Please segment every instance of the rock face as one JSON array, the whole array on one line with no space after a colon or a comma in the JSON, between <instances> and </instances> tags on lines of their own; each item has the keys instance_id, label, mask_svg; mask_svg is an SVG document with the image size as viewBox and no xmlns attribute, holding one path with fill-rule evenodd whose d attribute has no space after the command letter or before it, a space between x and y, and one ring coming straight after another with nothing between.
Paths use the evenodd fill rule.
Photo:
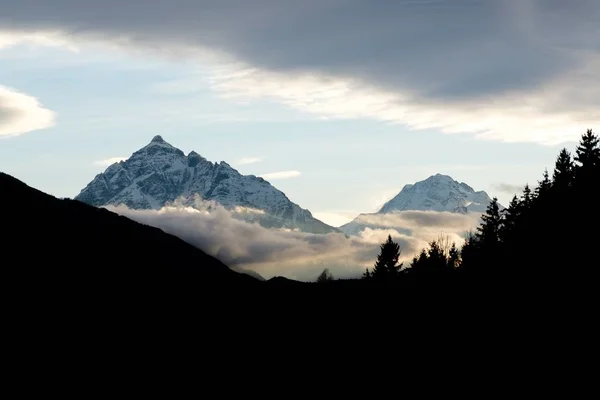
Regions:
<instances>
[{"instance_id":1,"label":"rock face","mask_svg":"<svg viewBox=\"0 0 600 400\"><path fill-rule=\"evenodd\" d=\"M204 200L213 201L229 209L236 218L256 222L268 228L281 228L313 233L339 232L338 230L314 218L311 213L289 200L285 194L274 187L264 179L253 175L244 176L225 162L212 163L193 151L186 156L182 151L165 142L161 136L155 136L148 145L137 151L128 159L110 166L85 187L75 199L94 206L123 205L133 209L159 209L180 199L187 205L193 205L197 196Z\"/></svg>"},{"instance_id":2,"label":"rock face","mask_svg":"<svg viewBox=\"0 0 600 400\"><path fill-rule=\"evenodd\" d=\"M406 184L399 194L385 204L375 215L390 214L405 211L430 211L466 214L473 213L484 213L488 205L492 200L485 191L476 191L467 184L456 181L448 175L437 174L414 184ZM370 219L364 218L374 214L362 214L352 221L340 227L341 231L348 235L358 235L367 227L375 229L381 227L365 225L362 221ZM393 227L399 231L403 232L403 227Z\"/></svg>"}]
</instances>

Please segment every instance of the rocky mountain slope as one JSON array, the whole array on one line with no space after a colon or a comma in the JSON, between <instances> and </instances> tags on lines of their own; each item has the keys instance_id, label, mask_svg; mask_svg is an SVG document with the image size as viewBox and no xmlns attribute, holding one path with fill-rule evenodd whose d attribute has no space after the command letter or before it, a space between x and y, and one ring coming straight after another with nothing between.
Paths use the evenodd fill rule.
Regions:
<instances>
[{"instance_id":1,"label":"rocky mountain slope","mask_svg":"<svg viewBox=\"0 0 600 400\"><path fill-rule=\"evenodd\" d=\"M483 213L492 199L483 191L476 191L465 183L456 181L449 176L438 173L414 184L408 184L393 198L384 205L376 214L386 214L405 211L428 211L447 212L464 214L473 213ZM354 235L358 234L367 227L359 221L363 214L354 220L340 227L341 231L348 235Z\"/></svg>"},{"instance_id":2,"label":"rocky mountain slope","mask_svg":"<svg viewBox=\"0 0 600 400\"><path fill-rule=\"evenodd\" d=\"M216 202L230 210L236 218L256 222L268 228L296 229L304 232L319 233L337 232L337 230L313 217L310 211L303 209L288 199L286 195L262 178L251 175L244 176L225 162L213 163L193 151L186 156L183 152L168 143L160 136L155 136L148 145L137 151L127 160L109 166L104 173L99 174L80 193L75 199L95 206L118 205L122 204L134 209L159 209L181 198L186 205L195 205L195 197Z\"/></svg>"},{"instance_id":3,"label":"rocky mountain slope","mask_svg":"<svg viewBox=\"0 0 600 400\"><path fill-rule=\"evenodd\" d=\"M484 212L491 201L491 199L485 191L476 191L471 187L465 183L456 181L449 176L438 173L422 181L412 184L405 185L398 195L385 204L378 213L380 214L401 211L413 210L428 211L443 211L461 213L465 214L469 212Z\"/></svg>"}]
</instances>

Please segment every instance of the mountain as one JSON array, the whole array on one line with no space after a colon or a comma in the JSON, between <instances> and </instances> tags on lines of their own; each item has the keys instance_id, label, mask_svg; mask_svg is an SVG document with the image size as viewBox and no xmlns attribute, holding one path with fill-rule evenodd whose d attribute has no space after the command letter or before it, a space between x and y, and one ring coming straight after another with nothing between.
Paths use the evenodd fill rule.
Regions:
<instances>
[{"instance_id":1,"label":"mountain","mask_svg":"<svg viewBox=\"0 0 600 400\"><path fill-rule=\"evenodd\" d=\"M336 229L314 218L311 213L289 200L285 194L274 187L264 179L253 175L244 176L225 162L213 163L193 151L186 156L182 151L165 142L161 136L155 136L148 145L137 151L128 159L110 166L83 189L75 199L96 206L117 205L122 204L134 209L159 209L182 197L186 205L194 205L194 196L199 195L201 199L213 201L232 211L234 217L252 222L257 222L268 228L282 228L314 233L338 232Z\"/></svg>"},{"instance_id":2,"label":"mountain","mask_svg":"<svg viewBox=\"0 0 600 400\"><path fill-rule=\"evenodd\" d=\"M159 229L141 224L102 208L98 208L70 199L58 199L28 186L24 183L8 175L0 173L0 206L3 211L2 228L5 234L0 242L0 262L4 279L7 273L25 274L28 286L38 279L42 288L55 290L56 294L67 286L84 291L94 287L109 295L115 287L126 287L128 292L137 287L152 287L159 282L163 292L167 289L170 282L181 288L186 281L196 289L203 287L233 287L253 285L260 282L249 275L235 272L219 261L176 237L168 234Z\"/></svg>"},{"instance_id":3,"label":"mountain","mask_svg":"<svg viewBox=\"0 0 600 400\"><path fill-rule=\"evenodd\" d=\"M449 176L438 173L422 181L412 184L405 185L399 194L385 204L378 213L382 214L400 211L414 210L427 211L444 211L456 213L485 212L488 205L492 200L485 191L477 191L465 183L458 182Z\"/></svg>"},{"instance_id":4,"label":"mountain","mask_svg":"<svg viewBox=\"0 0 600 400\"><path fill-rule=\"evenodd\" d=\"M386 203L375 215L379 215L405 211L428 211L447 212L464 214L485 212L488 205L492 200L485 191L476 191L470 186L465 183L456 181L449 176L438 173L414 184L407 184L396 196ZM340 227L341 231L348 235L357 235L366 227L359 219L370 214L362 214L352 221ZM403 227L398 227L400 232Z\"/></svg>"}]
</instances>

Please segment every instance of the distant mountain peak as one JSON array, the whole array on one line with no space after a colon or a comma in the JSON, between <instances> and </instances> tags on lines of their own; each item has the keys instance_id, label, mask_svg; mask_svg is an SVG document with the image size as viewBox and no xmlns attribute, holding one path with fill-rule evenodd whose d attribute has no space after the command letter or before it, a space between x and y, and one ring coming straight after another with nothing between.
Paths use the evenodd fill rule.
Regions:
<instances>
[{"instance_id":1,"label":"distant mountain peak","mask_svg":"<svg viewBox=\"0 0 600 400\"><path fill-rule=\"evenodd\" d=\"M157 134L149 144L133 153L130 158L119 164L110 167L100 174L82 190L76 199L95 206L118 205L122 204L134 209L159 209L183 197L185 204L193 206L197 195L206 200L214 201L231 210L241 207L261 210L265 213L248 213L244 216L236 216L272 228L296 229L307 232L316 233L338 232L336 229L318 220L307 210L290 201L285 194L274 187L269 182L251 175L245 177L224 161L213 163L191 150L186 157L184 152L166 142L161 136Z\"/></svg>"},{"instance_id":2,"label":"distant mountain peak","mask_svg":"<svg viewBox=\"0 0 600 400\"><path fill-rule=\"evenodd\" d=\"M485 212L487 205L491 202L491 198L483 191L476 192L472 187L464 183L454 180L451 176L438 173L414 184L408 184L404 186L400 193L384 205L378 213L380 214L401 211L415 210L426 211L442 211L462 213L475 212Z\"/></svg>"},{"instance_id":3,"label":"distant mountain peak","mask_svg":"<svg viewBox=\"0 0 600 400\"><path fill-rule=\"evenodd\" d=\"M476 213L482 213L486 211L488 204L492 201L485 191L476 192L470 185L456 181L448 175L437 173L421 181L411 184L406 184L400 192L383 206L376 214L385 214L406 211L424 211L447 212L463 214ZM365 224L361 218L368 214L362 214L352 221L340 227L341 231L348 235L359 235L365 228L380 229L382 228ZM406 228L400 227L395 227L400 231Z\"/></svg>"}]
</instances>

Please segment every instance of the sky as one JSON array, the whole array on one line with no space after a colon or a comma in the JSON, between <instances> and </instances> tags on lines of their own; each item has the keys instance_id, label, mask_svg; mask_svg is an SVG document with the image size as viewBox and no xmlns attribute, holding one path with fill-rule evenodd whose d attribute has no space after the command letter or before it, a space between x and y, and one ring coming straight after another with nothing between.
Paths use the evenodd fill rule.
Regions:
<instances>
[{"instance_id":1,"label":"sky","mask_svg":"<svg viewBox=\"0 0 600 400\"><path fill-rule=\"evenodd\" d=\"M505 205L519 188L537 183L546 167L551 170L560 147L572 150L582 133L600 126L600 23L600 2L593 0L306 0L174 0L168 1L0 0L0 169L53 196L73 197L112 161L127 157L158 135L186 153L193 150L212 161L226 161L243 174L262 175L302 207L329 224L339 226L361 213L374 212L407 185L441 172L496 197Z\"/></svg>"}]
</instances>

